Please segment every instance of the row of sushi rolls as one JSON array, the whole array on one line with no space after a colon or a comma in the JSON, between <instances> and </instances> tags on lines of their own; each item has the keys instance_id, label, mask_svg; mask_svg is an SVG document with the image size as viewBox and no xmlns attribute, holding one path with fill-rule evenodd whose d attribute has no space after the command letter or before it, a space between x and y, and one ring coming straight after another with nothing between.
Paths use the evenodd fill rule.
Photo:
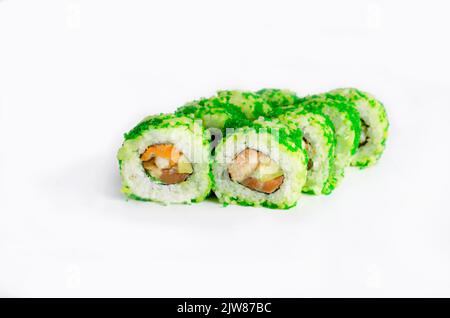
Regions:
<instances>
[{"instance_id":1,"label":"row of sushi rolls","mask_svg":"<svg viewBox=\"0 0 450 318\"><path fill-rule=\"evenodd\" d=\"M280 209L289 209L297 204L302 194L317 195L328 195L340 184L348 167L366 168L377 163L385 148L389 124L385 108L382 103L370 94L354 88L340 88L328 92L301 97L292 91L284 89L263 89L256 92L235 90L219 91L214 96L189 102L172 113L152 115L145 118L124 135L124 141L117 154L119 165L123 192L128 198L165 204L174 203L197 203L214 194L224 206L232 204Z\"/></svg>"}]
</instances>

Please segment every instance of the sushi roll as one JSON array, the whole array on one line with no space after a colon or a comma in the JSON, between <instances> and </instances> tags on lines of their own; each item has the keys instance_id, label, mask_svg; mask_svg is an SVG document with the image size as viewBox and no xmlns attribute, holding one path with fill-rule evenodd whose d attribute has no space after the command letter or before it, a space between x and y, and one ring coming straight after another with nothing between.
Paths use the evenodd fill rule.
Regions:
<instances>
[{"instance_id":1,"label":"sushi roll","mask_svg":"<svg viewBox=\"0 0 450 318\"><path fill-rule=\"evenodd\" d=\"M274 108L278 108L279 107L292 105L296 103L299 99L295 92L286 89L282 89L266 88L267 89L262 89L256 92L259 95L270 105Z\"/></svg>"},{"instance_id":2,"label":"sushi roll","mask_svg":"<svg viewBox=\"0 0 450 318\"><path fill-rule=\"evenodd\" d=\"M334 170L335 186L337 186L344 177L345 168L349 166L353 156L356 152L359 143L361 126L357 110L349 104L328 96L325 93L320 95L313 95L302 98L299 103L300 107L306 110L317 110L328 116L332 123L333 123L336 140L336 144L334 158Z\"/></svg>"},{"instance_id":3,"label":"sushi roll","mask_svg":"<svg viewBox=\"0 0 450 318\"><path fill-rule=\"evenodd\" d=\"M210 172L210 159L209 142L200 122L196 121L193 117L169 114L165 115L149 116L130 131L124 135L125 140L117 155L122 182L122 192L131 199L146 201L153 201L165 204L170 203L186 203L202 201L209 193L212 185L212 180Z\"/></svg>"},{"instance_id":4,"label":"sushi roll","mask_svg":"<svg viewBox=\"0 0 450 318\"><path fill-rule=\"evenodd\" d=\"M228 90L226 91L220 91L216 94L220 101L226 105L233 105L238 107L245 115L248 120L255 120L261 116L265 117L270 115L272 111L272 108L262 97L255 93L251 92L235 90Z\"/></svg>"},{"instance_id":5,"label":"sushi roll","mask_svg":"<svg viewBox=\"0 0 450 318\"><path fill-rule=\"evenodd\" d=\"M382 103L370 94L354 88L342 88L330 91L328 95L344 97L346 101L355 107L359 113L361 129L361 133L357 150L352 159L351 165L363 168L371 166L377 162L384 151L388 133L389 123L385 108Z\"/></svg>"},{"instance_id":6,"label":"sushi roll","mask_svg":"<svg viewBox=\"0 0 450 318\"><path fill-rule=\"evenodd\" d=\"M334 170L335 151L336 141L333 124L328 117L319 110L314 108L308 109L298 109L292 110L283 114L278 118L282 121L291 121L299 126L297 127L303 131L303 144L308 153L307 176L306 182L301 192L318 195L323 194L330 194L336 185Z\"/></svg>"},{"instance_id":7,"label":"sushi roll","mask_svg":"<svg viewBox=\"0 0 450 318\"><path fill-rule=\"evenodd\" d=\"M302 145L302 133L293 123L283 123L276 119L266 119L260 118L248 126L240 128L228 135L218 144L212 166L214 181L213 190L220 202L226 205L233 203L248 206L261 206L270 208L287 209L295 206L299 198L306 179L307 169L307 154Z\"/></svg>"}]
</instances>

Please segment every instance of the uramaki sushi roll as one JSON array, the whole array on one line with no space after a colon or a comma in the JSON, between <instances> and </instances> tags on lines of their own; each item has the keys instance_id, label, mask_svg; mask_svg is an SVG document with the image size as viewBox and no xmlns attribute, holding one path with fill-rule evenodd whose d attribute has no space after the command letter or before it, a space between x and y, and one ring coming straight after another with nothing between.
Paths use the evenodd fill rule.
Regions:
<instances>
[{"instance_id":1,"label":"uramaki sushi roll","mask_svg":"<svg viewBox=\"0 0 450 318\"><path fill-rule=\"evenodd\" d=\"M302 190L305 193L318 195L323 194L330 194L334 188L336 184L334 168L336 140L334 132L334 126L330 119L319 110L315 108L305 109L296 109L286 112L278 118L282 121L290 121L296 124L302 130L304 147L308 153L307 178Z\"/></svg>"},{"instance_id":2,"label":"uramaki sushi roll","mask_svg":"<svg viewBox=\"0 0 450 318\"><path fill-rule=\"evenodd\" d=\"M353 88L339 88L328 93L331 95L344 97L348 103L352 104L357 110L360 116L361 130L361 135L359 141L357 150L352 159L351 165L363 168L373 165L378 161L384 151L388 133L389 123L385 108L382 103L369 93Z\"/></svg>"},{"instance_id":3,"label":"uramaki sushi roll","mask_svg":"<svg viewBox=\"0 0 450 318\"><path fill-rule=\"evenodd\" d=\"M209 142L200 122L195 121L192 117L171 114L152 116L145 119L124 136L125 140L118 152L118 156L122 185L122 192L130 198L145 201L153 201L161 203L186 203L202 201L209 193L212 185L212 179L210 173L210 157Z\"/></svg>"},{"instance_id":4,"label":"uramaki sushi roll","mask_svg":"<svg viewBox=\"0 0 450 318\"><path fill-rule=\"evenodd\" d=\"M295 206L299 198L306 179L307 169L307 154L302 145L302 133L293 123L283 123L276 119L266 119L260 118L252 123L252 125L240 128L225 137L217 146L212 168L214 179L213 191L221 202L225 205L232 203L248 206L261 206L270 208L287 209Z\"/></svg>"},{"instance_id":5,"label":"uramaki sushi roll","mask_svg":"<svg viewBox=\"0 0 450 318\"><path fill-rule=\"evenodd\" d=\"M299 107L312 110L316 109L328 116L333 124L336 141L334 160L335 166L334 164L335 185L337 186L344 176L345 168L349 166L353 156L358 148L361 130L361 124L357 110L352 105L330 97L325 94L318 95L313 95L302 98L299 103Z\"/></svg>"}]
</instances>

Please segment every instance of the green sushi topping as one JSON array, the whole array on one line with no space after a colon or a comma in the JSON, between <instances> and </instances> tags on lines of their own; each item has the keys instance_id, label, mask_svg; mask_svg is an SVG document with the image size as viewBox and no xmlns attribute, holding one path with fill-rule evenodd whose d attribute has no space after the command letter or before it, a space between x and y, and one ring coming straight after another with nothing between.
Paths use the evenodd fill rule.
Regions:
<instances>
[{"instance_id":1,"label":"green sushi topping","mask_svg":"<svg viewBox=\"0 0 450 318\"><path fill-rule=\"evenodd\" d=\"M248 120L254 120L261 116L269 116L272 110L272 108L262 97L255 93L251 92L233 90L235 91L218 91L217 96L221 102L227 104L236 106L244 113Z\"/></svg>"},{"instance_id":2,"label":"green sushi topping","mask_svg":"<svg viewBox=\"0 0 450 318\"><path fill-rule=\"evenodd\" d=\"M302 144L303 132L291 121L282 122L275 118L266 118L264 119L259 119L253 122L250 128L255 129L258 133L264 131L268 132L270 134L278 135L278 139L280 144L284 146L290 151L294 151L303 150L303 142Z\"/></svg>"},{"instance_id":3,"label":"green sushi topping","mask_svg":"<svg viewBox=\"0 0 450 318\"><path fill-rule=\"evenodd\" d=\"M252 207L259 207L259 206L271 209L275 209L286 210L294 207L298 204L296 202L292 204L278 204L268 201L263 201L257 205L254 202L236 197L230 197L228 198L229 202L225 201L223 202L223 206L225 207L229 205L230 203L234 203L241 206Z\"/></svg>"},{"instance_id":4,"label":"green sushi topping","mask_svg":"<svg viewBox=\"0 0 450 318\"><path fill-rule=\"evenodd\" d=\"M216 128L224 131L227 128L238 128L249 124L249 122L246 118L246 116L240 108L218 97L214 96L214 97L202 99L200 100L191 102L177 109L176 114L192 115L197 119L201 119L205 128Z\"/></svg>"},{"instance_id":5,"label":"green sushi topping","mask_svg":"<svg viewBox=\"0 0 450 318\"><path fill-rule=\"evenodd\" d=\"M261 96L265 101L275 109L280 107L292 105L299 101L299 97L295 93L291 91L286 89L281 89L268 88L257 91L257 94Z\"/></svg>"},{"instance_id":6,"label":"green sushi topping","mask_svg":"<svg viewBox=\"0 0 450 318\"><path fill-rule=\"evenodd\" d=\"M155 129L159 129L171 127L178 127L185 126L190 128L193 127L193 116L179 116L172 114L159 114L161 115L150 116L146 118L131 130L127 133L124 134L124 140L130 140L135 139L143 135L147 131L152 128Z\"/></svg>"}]
</instances>

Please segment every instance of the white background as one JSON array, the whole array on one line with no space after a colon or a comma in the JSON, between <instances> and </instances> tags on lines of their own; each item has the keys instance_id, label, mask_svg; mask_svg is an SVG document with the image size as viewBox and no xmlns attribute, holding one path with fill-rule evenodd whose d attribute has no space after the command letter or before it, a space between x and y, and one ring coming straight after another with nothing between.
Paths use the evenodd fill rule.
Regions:
<instances>
[{"instance_id":1,"label":"white background","mask_svg":"<svg viewBox=\"0 0 450 318\"><path fill-rule=\"evenodd\" d=\"M245 1L241 0L223 1L36 1L2 0L0 6L0 296L247 296L251 297L350 296L450 296L450 171L449 158L450 26L448 1ZM321 197L304 196L296 209L281 211L231 206L225 209L212 200L191 206L165 206L125 200L121 194L116 155L124 133L147 114L170 111L192 99L213 94L216 89L258 89L264 87L290 88L303 95L343 86L354 86L371 92L386 104L391 126L386 152L377 166L363 171L350 169L341 186L332 195Z\"/></svg>"}]
</instances>

